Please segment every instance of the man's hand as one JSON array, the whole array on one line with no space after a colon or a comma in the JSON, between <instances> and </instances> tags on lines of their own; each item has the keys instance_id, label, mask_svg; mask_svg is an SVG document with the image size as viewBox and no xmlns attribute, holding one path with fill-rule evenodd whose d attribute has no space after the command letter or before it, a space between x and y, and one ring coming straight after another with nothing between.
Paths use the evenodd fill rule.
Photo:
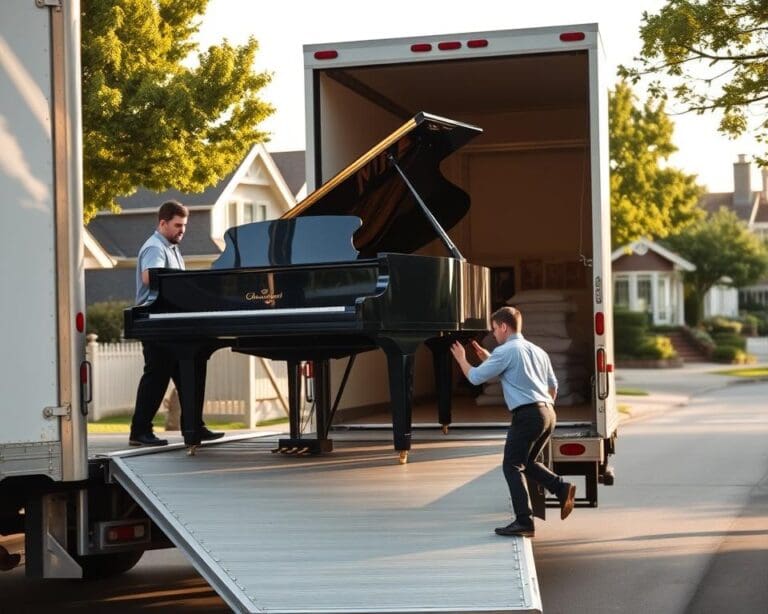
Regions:
<instances>
[{"instance_id":1,"label":"man's hand","mask_svg":"<svg viewBox=\"0 0 768 614\"><path fill-rule=\"evenodd\" d=\"M464 361L466 362L466 352L464 347L456 340L451 346L450 350L457 362L461 365L461 362Z\"/></svg>"},{"instance_id":2,"label":"man's hand","mask_svg":"<svg viewBox=\"0 0 768 614\"><path fill-rule=\"evenodd\" d=\"M481 346L480 346L478 342L474 340L471 341L471 346L473 350L479 358L481 362L486 360L490 356L490 352L489 352Z\"/></svg>"}]
</instances>

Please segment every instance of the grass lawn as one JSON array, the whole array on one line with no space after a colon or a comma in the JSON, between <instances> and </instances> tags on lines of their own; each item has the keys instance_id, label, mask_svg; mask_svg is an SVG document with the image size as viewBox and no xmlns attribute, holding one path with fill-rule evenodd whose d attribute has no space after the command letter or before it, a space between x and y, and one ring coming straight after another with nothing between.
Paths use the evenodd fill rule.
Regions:
<instances>
[{"instance_id":1,"label":"grass lawn","mask_svg":"<svg viewBox=\"0 0 768 614\"><path fill-rule=\"evenodd\" d=\"M87 430L89 434L101 434L106 433L121 434L125 434L129 433L132 413L104 418L96 422L88 423ZM240 421L216 421L206 420L206 425L212 430L234 430L246 428L246 424ZM158 414L153 421L154 432L164 432L165 414ZM287 418L279 418L259 423L259 426L267 426L287 422Z\"/></svg>"},{"instance_id":2,"label":"grass lawn","mask_svg":"<svg viewBox=\"0 0 768 614\"><path fill-rule=\"evenodd\" d=\"M713 372L717 374L750 378L768 378L768 367L762 367L754 368L746 367Z\"/></svg>"},{"instance_id":3,"label":"grass lawn","mask_svg":"<svg viewBox=\"0 0 768 614\"><path fill-rule=\"evenodd\" d=\"M615 392L619 395L634 396L648 396L648 392L640 389L630 388L620 388Z\"/></svg>"}]
</instances>

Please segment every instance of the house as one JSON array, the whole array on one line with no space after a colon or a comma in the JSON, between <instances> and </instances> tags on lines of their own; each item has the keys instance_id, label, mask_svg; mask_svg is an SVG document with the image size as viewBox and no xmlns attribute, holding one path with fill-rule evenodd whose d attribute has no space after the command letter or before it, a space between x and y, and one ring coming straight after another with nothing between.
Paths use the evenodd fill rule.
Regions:
<instances>
[{"instance_id":1,"label":"house","mask_svg":"<svg viewBox=\"0 0 768 614\"><path fill-rule=\"evenodd\" d=\"M709 193L704 195L698 204L708 212L715 212L721 208L725 208L731 210L742 220L746 223L749 230L764 241L768 239L768 168L762 168L762 191L752 191L752 164L745 155L741 154L733 165L734 191L722 193ZM768 277L761 280L755 285L738 289L739 303L742 307L748 304L758 304L768 308Z\"/></svg>"},{"instance_id":2,"label":"house","mask_svg":"<svg viewBox=\"0 0 768 614\"><path fill-rule=\"evenodd\" d=\"M676 326L685 324L683 272L696 270L695 265L668 249L650 240L641 239L612 252L613 272L614 306L634 311L648 312L650 324ZM704 317L723 316L738 317L738 291L729 285L729 279L723 279L721 283L710 289L704 297Z\"/></svg>"},{"instance_id":3,"label":"house","mask_svg":"<svg viewBox=\"0 0 768 614\"><path fill-rule=\"evenodd\" d=\"M237 168L218 183L202 192L185 194L173 189L160 193L141 188L131 196L118 199L122 213L99 212L85 229L86 305L109 300L133 302L135 294L135 269L138 250L157 224L157 208L167 199L177 199L190 209L190 219L182 245L182 251L188 269L209 268L224 248L223 236L228 228L250 222L278 218L291 208L306 192L303 150L269 154L263 145L257 144L251 149Z\"/></svg>"},{"instance_id":4,"label":"house","mask_svg":"<svg viewBox=\"0 0 768 614\"><path fill-rule=\"evenodd\" d=\"M654 325L681 325L685 323L684 314L683 271L695 271L695 265L669 250L649 240L641 239L617 249L612 254L614 301L614 307L649 313L650 322Z\"/></svg>"}]
</instances>

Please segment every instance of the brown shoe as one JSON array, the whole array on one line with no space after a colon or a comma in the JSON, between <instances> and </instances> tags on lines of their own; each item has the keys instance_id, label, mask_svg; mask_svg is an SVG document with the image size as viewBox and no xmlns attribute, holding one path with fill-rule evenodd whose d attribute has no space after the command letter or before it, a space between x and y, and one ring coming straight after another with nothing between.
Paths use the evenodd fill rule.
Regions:
<instances>
[{"instance_id":1,"label":"brown shoe","mask_svg":"<svg viewBox=\"0 0 768 614\"><path fill-rule=\"evenodd\" d=\"M560 494L557 496L560 503L561 511L561 519L563 520L567 518L573 510L575 501L576 486L570 483L564 482L562 486Z\"/></svg>"}]
</instances>

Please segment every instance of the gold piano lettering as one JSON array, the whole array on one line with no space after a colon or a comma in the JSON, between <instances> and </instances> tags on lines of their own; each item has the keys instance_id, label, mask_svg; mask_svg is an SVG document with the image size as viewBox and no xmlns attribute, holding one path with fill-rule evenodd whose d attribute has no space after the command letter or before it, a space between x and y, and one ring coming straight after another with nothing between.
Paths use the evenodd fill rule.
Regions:
<instances>
[{"instance_id":1,"label":"gold piano lettering","mask_svg":"<svg viewBox=\"0 0 768 614\"><path fill-rule=\"evenodd\" d=\"M273 304L277 300L282 299L283 295L283 292L275 293L265 288L257 292L255 291L250 291L245 294L245 299L248 301L258 301L268 305Z\"/></svg>"}]
</instances>

